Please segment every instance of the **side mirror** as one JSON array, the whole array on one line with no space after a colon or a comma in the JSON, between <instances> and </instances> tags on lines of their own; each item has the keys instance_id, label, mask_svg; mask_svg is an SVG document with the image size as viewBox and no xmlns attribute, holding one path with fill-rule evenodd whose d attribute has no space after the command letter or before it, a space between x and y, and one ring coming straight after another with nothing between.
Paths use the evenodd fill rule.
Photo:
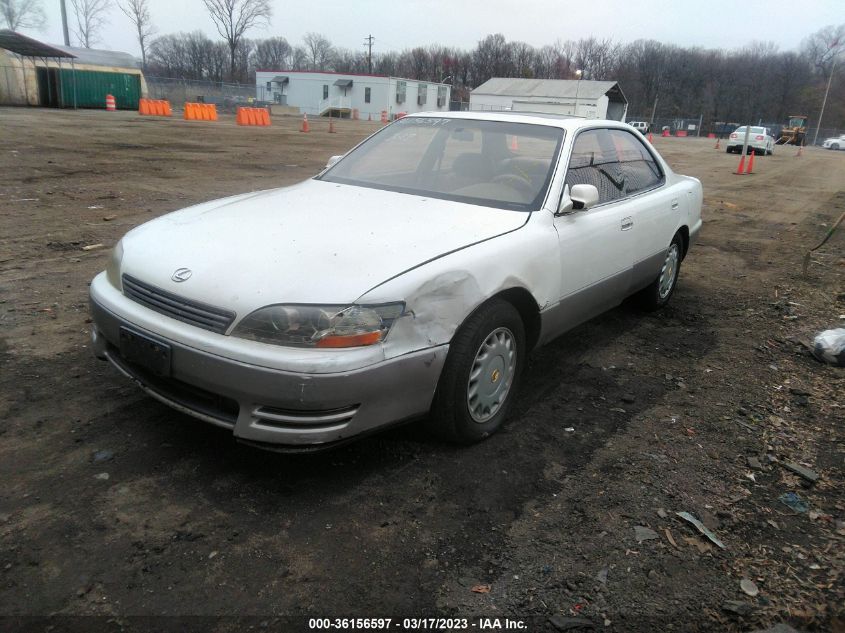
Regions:
<instances>
[{"instance_id":1,"label":"side mirror","mask_svg":"<svg viewBox=\"0 0 845 633\"><path fill-rule=\"evenodd\" d=\"M572 209L576 211L579 210L587 210L599 202L599 194L598 190L594 185L588 184L578 184L571 187L569 196L572 202Z\"/></svg>"},{"instance_id":2,"label":"side mirror","mask_svg":"<svg viewBox=\"0 0 845 633\"><path fill-rule=\"evenodd\" d=\"M343 159L343 155L334 155L329 158L326 165L326 169L332 166L338 162L342 157Z\"/></svg>"}]
</instances>

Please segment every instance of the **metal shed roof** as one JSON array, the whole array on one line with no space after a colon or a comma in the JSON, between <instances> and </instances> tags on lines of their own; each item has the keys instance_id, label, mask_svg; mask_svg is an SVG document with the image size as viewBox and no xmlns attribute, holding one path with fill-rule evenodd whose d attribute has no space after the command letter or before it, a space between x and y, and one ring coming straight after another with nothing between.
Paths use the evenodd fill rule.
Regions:
<instances>
[{"instance_id":1,"label":"metal shed roof","mask_svg":"<svg viewBox=\"0 0 845 633\"><path fill-rule=\"evenodd\" d=\"M474 89L472 93L482 95L492 95L522 97L573 98L577 95L580 98L595 99L612 93L613 100L627 101L618 86L617 82L611 81L530 79L516 78L493 78Z\"/></svg>"},{"instance_id":2,"label":"metal shed roof","mask_svg":"<svg viewBox=\"0 0 845 633\"><path fill-rule=\"evenodd\" d=\"M36 40L7 29L4 29L0 31L0 48L7 50L24 57L55 58L75 58L76 55L64 50L48 45Z\"/></svg>"},{"instance_id":3,"label":"metal shed roof","mask_svg":"<svg viewBox=\"0 0 845 633\"><path fill-rule=\"evenodd\" d=\"M124 52L99 49L91 49L56 45L53 47L67 53L76 58L78 63L90 65L138 69L140 66L138 61L133 55Z\"/></svg>"},{"instance_id":4,"label":"metal shed roof","mask_svg":"<svg viewBox=\"0 0 845 633\"><path fill-rule=\"evenodd\" d=\"M354 84L352 79L339 79L334 82L334 85L339 87L346 88L350 87Z\"/></svg>"}]
</instances>

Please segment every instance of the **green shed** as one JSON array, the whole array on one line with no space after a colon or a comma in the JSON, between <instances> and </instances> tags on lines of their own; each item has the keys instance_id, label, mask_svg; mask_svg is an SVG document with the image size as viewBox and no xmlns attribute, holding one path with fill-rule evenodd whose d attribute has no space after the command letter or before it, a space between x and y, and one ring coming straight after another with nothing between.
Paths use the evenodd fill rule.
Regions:
<instances>
[{"instance_id":1,"label":"green shed","mask_svg":"<svg viewBox=\"0 0 845 633\"><path fill-rule=\"evenodd\" d=\"M138 74L84 70L75 70L64 68L38 67L36 71L41 105L49 107L105 108L106 94L114 95L117 109L137 110L141 93L140 78Z\"/></svg>"}]
</instances>

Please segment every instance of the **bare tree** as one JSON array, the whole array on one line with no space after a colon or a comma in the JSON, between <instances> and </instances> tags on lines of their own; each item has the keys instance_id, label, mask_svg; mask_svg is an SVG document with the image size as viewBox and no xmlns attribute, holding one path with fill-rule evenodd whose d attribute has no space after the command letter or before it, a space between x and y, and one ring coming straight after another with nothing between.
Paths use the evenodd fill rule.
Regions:
<instances>
[{"instance_id":1,"label":"bare tree","mask_svg":"<svg viewBox=\"0 0 845 633\"><path fill-rule=\"evenodd\" d=\"M0 0L0 16L7 28L16 31L20 29L42 29L47 20L40 0Z\"/></svg>"},{"instance_id":2,"label":"bare tree","mask_svg":"<svg viewBox=\"0 0 845 633\"><path fill-rule=\"evenodd\" d=\"M104 25L108 22L106 16L111 6L110 0L71 0L71 4L75 12L77 27L75 34L80 44L86 48L91 48L91 46L99 40L99 32Z\"/></svg>"},{"instance_id":3,"label":"bare tree","mask_svg":"<svg viewBox=\"0 0 845 633\"><path fill-rule=\"evenodd\" d=\"M334 48L329 39L319 33L309 32L304 36L303 41L308 60L312 70L326 70L327 66L331 63L334 55Z\"/></svg>"},{"instance_id":4,"label":"bare tree","mask_svg":"<svg viewBox=\"0 0 845 633\"><path fill-rule=\"evenodd\" d=\"M259 40L256 44L253 63L256 69L263 69L281 70L289 68L292 51L292 48L286 39L282 37L274 37L266 39Z\"/></svg>"},{"instance_id":5,"label":"bare tree","mask_svg":"<svg viewBox=\"0 0 845 633\"><path fill-rule=\"evenodd\" d=\"M802 51L818 71L825 76L829 75L835 62L845 51L845 24L837 26L827 26L806 38L802 44Z\"/></svg>"},{"instance_id":6,"label":"bare tree","mask_svg":"<svg viewBox=\"0 0 845 633\"><path fill-rule=\"evenodd\" d=\"M155 30L151 22L149 6L149 0L117 0L117 4L121 10L132 21L135 26L142 57L142 67L146 70L146 62L149 38L153 35Z\"/></svg>"},{"instance_id":7,"label":"bare tree","mask_svg":"<svg viewBox=\"0 0 845 633\"><path fill-rule=\"evenodd\" d=\"M268 24L272 13L270 0L203 0L206 7L219 33L225 40L230 52L230 74L234 77L236 73L236 57L238 45L246 31L254 27L264 24Z\"/></svg>"}]
</instances>

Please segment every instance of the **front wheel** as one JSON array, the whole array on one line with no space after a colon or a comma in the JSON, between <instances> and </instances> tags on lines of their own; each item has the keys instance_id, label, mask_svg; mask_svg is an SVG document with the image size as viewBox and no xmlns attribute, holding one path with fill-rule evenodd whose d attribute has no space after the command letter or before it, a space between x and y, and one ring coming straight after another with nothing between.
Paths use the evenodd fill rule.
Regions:
<instances>
[{"instance_id":1,"label":"front wheel","mask_svg":"<svg viewBox=\"0 0 845 633\"><path fill-rule=\"evenodd\" d=\"M438 435L448 440L465 444L475 443L496 432L501 426L511 406L525 362L526 350L524 327L520 315L512 305L504 300L494 299L481 307L461 326L451 342L448 356L436 390L430 416L430 427Z\"/></svg>"},{"instance_id":2,"label":"front wheel","mask_svg":"<svg viewBox=\"0 0 845 633\"><path fill-rule=\"evenodd\" d=\"M667 250L660 272L651 284L639 293L640 304L645 310L652 311L662 308L668 303L675 289L683 256L683 241L680 235L676 234Z\"/></svg>"}]
</instances>

